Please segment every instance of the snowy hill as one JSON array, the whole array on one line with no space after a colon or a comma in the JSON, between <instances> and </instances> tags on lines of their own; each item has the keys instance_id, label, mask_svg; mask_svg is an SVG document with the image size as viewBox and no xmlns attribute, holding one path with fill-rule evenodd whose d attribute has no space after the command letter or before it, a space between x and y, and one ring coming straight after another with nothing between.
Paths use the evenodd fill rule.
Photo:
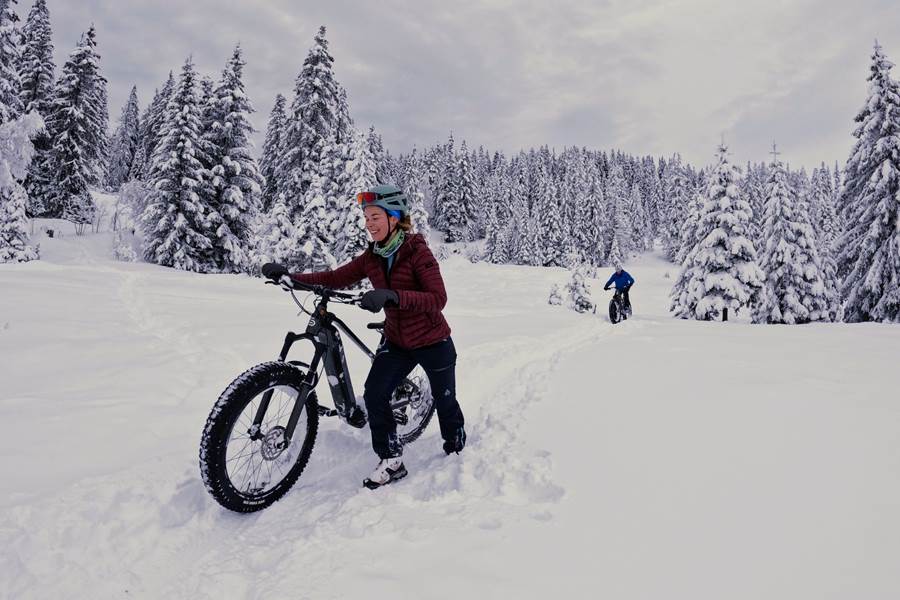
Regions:
<instances>
[{"instance_id":1,"label":"snowy hill","mask_svg":"<svg viewBox=\"0 0 900 600\"><path fill-rule=\"evenodd\" d=\"M568 278L563 270L477 264L453 256L441 264L451 298L446 311L459 353L458 392L471 436L463 455L444 458L435 423L405 454L410 477L376 493L360 487L374 463L367 434L325 419L308 469L288 496L264 512L242 517L223 510L205 493L197 468L198 441L209 409L228 382L249 366L276 357L286 330L303 328L289 296L250 277L189 274L150 265L112 262L109 235L40 239L44 261L0 267L0 418L5 424L0 450L0 597L183 598L492 598L561 596L571 598L890 598L900 596L900 476L896 363L900 334L898 326L827 324L787 327L679 321L667 315L667 296L676 269L652 255L626 265L634 277L635 318L614 327L601 317L608 295L593 281L598 315L582 315L545 303L551 286ZM336 311L370 343L376 340L363 326L375 318L357 309L339 306ZM365 358L351 349L350 368L360 392L367 368Z\"/></svg>"}]
</instances>

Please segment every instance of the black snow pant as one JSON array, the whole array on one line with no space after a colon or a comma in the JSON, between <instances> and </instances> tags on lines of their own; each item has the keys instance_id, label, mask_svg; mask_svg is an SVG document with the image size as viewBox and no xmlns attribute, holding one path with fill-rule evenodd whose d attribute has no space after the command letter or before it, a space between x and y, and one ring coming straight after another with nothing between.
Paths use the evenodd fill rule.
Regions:
<instances>
[{"instance_id":1,"label":"black snow pant","mask_svg":"<svg viewBox=\"0 0 900 600\"><path fill-rule=\"evenodd\" d=\"M429 380L443 439L450 441L464 424L464 417L456 398L455 381L456 350L450 337L435 344L410 350L402 348L385 340L379 346L365 385L364 397L372 438L372 445L375 452L382 459L401 456L403 451L396 432L396 425L390 405L390 400L394 390L412 370L417 365L421 365Z\"/></svg>"}]
</instances>

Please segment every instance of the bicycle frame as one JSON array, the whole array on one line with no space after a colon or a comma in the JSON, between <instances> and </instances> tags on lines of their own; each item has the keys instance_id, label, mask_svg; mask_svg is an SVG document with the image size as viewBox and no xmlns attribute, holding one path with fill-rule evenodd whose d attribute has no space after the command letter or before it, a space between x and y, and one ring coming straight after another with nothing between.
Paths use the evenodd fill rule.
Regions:
<instances>
[{"instance_id":1,"label":"bicycle frame","mask_svg":"<svg viewBox=\"0 0 900 600\"><path fill-rule=\"evenodd\" d=\"M357 425L352 419L359 409L353 389L347 364L342 339L339 331L343 333L373 361L375 355L357 335L339 318L327 310L328 297L324 296L320 301L310 318L305 333L299 334L288 332L279 355L279 360L307 368L307 373L285 429L285 436L287 443L291 439L309 395L314 392L317 383L320 364L323 366L335 406L334 412L324 408L321 412L327 416L338 415L350 424L359 427L365 426L365 420ZM308 340L314 345L314 354L309 364L299 361L287 361L287 356L293 344L301 340ZM251 440L258 432L272 395L272 390L265 392L256 413L250 430Z\"/></svg>"}]
</instances>

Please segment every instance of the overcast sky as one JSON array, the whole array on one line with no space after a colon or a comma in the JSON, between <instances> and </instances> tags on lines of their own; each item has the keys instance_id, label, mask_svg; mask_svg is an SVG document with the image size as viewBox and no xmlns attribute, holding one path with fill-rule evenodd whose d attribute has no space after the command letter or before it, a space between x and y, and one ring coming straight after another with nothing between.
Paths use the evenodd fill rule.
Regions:
<instances>
[{"instance_id":1,"label":"overcast sky","mask_svg":"<svg viewBox=\"0 0 900 600\"><path fill-rule=\"evenodd\" d=\"M568 145L667 156L677 152L698 167L710 162L722 134L736 161L767 160L773 139L791 166L844 163L851 144L852 119L864 101L871 49L877 37L891 59L900 62L900 0L813 1L731 0L490 1L394 0L369 2L272 0L49 0L58 69L90 22L96 23L103 70L108 79L111 119L115 124L132 85L137 84L142 110L171 69L177 71L190 53L201 71L217 77L236 42L245 48L247 91L258 112L253 117L259 145L277 92L291 98L294 81L319 25L325 24L338 80L348 91L353 119L362 127L374 125L394 154L444 141L451 129L458 140L508 152L545 144L561 149ZM32 1L20 0L18 10L24 20Z\"/></svg>"}]
</instances>

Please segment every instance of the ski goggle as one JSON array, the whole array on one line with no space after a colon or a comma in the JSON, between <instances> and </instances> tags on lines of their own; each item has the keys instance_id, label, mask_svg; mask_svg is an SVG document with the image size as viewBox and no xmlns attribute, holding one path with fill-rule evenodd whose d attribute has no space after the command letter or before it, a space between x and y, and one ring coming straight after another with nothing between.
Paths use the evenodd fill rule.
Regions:
<instances>
[{"instance_id":1,"label":"ski goggle","mask_svg":"<svg viewBox=\"0 0 900 600\"><path fill-rule=\"evenodd\" d=\"M373 204L380 200L402 195L402 192L394 192L387 194L380 194L370 191L364 191L366 192L361 192L356 195L357 200L360 205L364 205Z\"/></svg>"}]
</instances>

